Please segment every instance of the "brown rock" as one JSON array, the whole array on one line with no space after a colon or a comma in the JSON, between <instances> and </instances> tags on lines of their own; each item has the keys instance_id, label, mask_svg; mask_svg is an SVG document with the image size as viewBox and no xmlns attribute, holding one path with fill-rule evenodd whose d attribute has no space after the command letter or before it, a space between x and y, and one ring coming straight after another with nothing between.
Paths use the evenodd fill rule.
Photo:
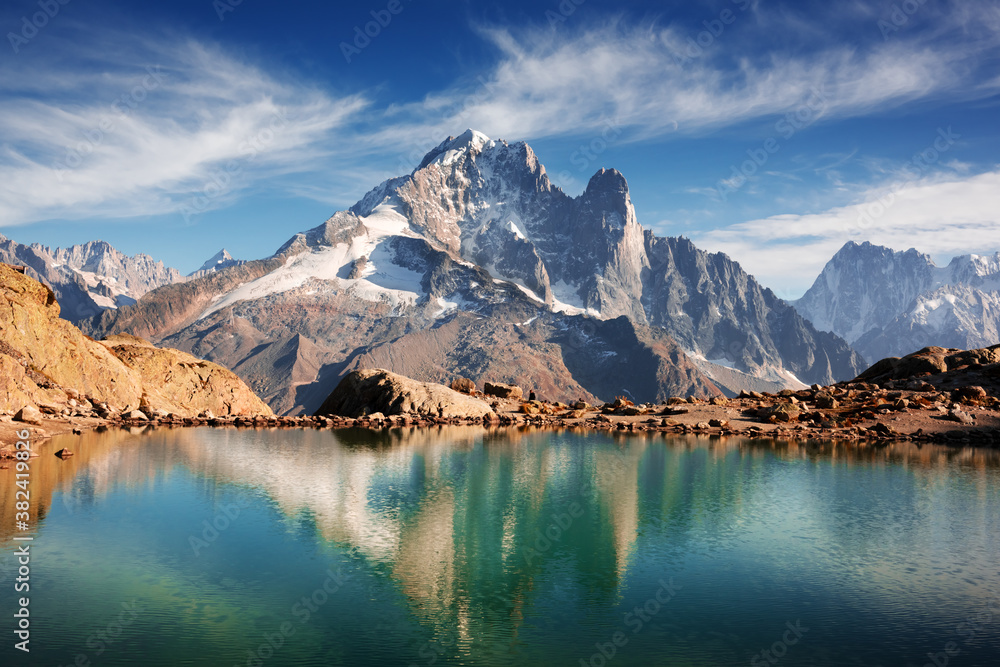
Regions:
<instances>
[{"instance_id":1,"label":"brown rock","mask_svg":"<svg viewBox=\"0 0 1000 667\"><path fill-rule=\"evenodd\" d=\"M520 400L523 396L523 391L519 386L513 385L508 385L500 383L494 383L486 382L484 385L484 394L505 399Z\"/></svg>"},{"instance_id":2,"label":"brown rock","mask_svg":"<svg viewBox=\"0 0 1000 667\"><path fill-rule=\"evenodd\" d=\"M352 372L345 376L316 413L318 415L336 415L354 417L377 412L387 415L414 413L436 417L471 417L479 419L493 412L492 408L483 401L458 392L439 384L421 382L380 369L367 369Z\"/></svg>"},{"instance_id":3,"label":"brown rock","mask_svg":"<svg viewBox=\"0 0 1000 667\"><path fill-rule=\"evenodd\" d=\"M42 423L42 413L33 406L27 405L20 409L14 416L15 421L39 425Z\"/></svg>"},{"instance_id":4,"label":"brown rock","mask_svg":"<svg viewBox=\"0 0 1000 667\"><path fill-rule=\"evenodd\" d=\"M789 403L781 403L771 407L761 408L758 412L758 416L763 419L775 423L786 423L798 421L801 412L797 405Z\"/></svg>"},{"instance_id":5,"label":"brown rock","mask_svg":"<svg viewBox=\"0 0 1000 667\"><path fill-rule=\"evenodd\" d=\"M144 405L181 414L190 414L209 405L227 414L243 410L266 414L271 411L231 372L182 352L156 348L146 341L129 336L117 336L100 343L85 336L69 322L59 318L60 308L49 287L0 264L0 409L7 409L27 403L65 405L70 398L87 396L90 403L122 405Z\"/></svg>"},{"instance_id":6,"label":"brown rock","mask_svg":"<svg viewBox=\"0 0 1000 667\"><path fill-rule=\"evenodd\" d=\"M836 409L840 406L838 402L831 394L822 393L816 396L816 407L819 409Z\"/></svg>"},{"instance_id":7,"label":"brown rock","mask_svg":"<svg viewBox=\"0 0 1000 667\"><path fill-rule=\"evenodd\" d=\"M465 394L473 394L476 390L476 385L471 379L460 377L453 380L451 384L451 389Z\"/></svg>"},{"instance_id":8,"label":"brown rock","mask_svg":"<svg viewBox=\"0 0 1000 667\"><path fill-rule=\"evenodd\" d=\"M182 351L166 348L158 348L141 338L120 334L106 339L100 342L136 374L141 382L146 395L144 399L151 409L159 409L182 416L193 416L201 412L210 413L214 416L245 414L271 414L270 408L251 391L238 376L217 364L199 359Z\"/></svg>"},{"instance_id":9,"label":"brown rock","mask_svg":"<svg viewBox=\"0 0 1000 667\"><path fill-rule=\"evenodd\" d=\"M954 401L965 401L969 400L978 401L985 399L988 395L985 389L980 386L966 386L955 389L951 393L951 399Z\"/></svg>"},{"instance_id":10,"label":"brown rock","mask_svg":"<svg viewBox=\"0 0 1000 667\"><path fill-rule=\"evenodd\" d=\"M55 453L56 456L64 459L74 455L74 452L73 452L67 448L63 448L56 452Z\"/></svg>"}]
</instances>

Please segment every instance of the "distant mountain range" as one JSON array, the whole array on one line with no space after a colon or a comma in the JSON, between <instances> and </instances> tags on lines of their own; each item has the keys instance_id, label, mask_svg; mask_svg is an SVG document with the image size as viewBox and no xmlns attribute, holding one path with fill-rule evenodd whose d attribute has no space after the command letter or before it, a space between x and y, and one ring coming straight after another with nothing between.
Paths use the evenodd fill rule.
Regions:
<instances>
[{"instance_id":1,"label":"distant mountain range","mask_svg":"<svg viewBox=\"0 0 1000 667\"><path fill-rule=\"evenodd\" d=\"M239 263L224 249L209 260L197 271L185 277L180 272L145 254L128 256L104 241L94 241L65 248L52 248L38 244L24 245L0 235L0 263L26 266L28 275L47 284L52 288L61 307L61 317L73 322L91 318L106 310L133 304L146 293L158 287L179 282Z\"/></svg>"},{"instance_id":2,"label":"distant mountain range","mask_svg":"<svg viewBox=\"0 0 1000 667\"><path fill-rule=\"evenodd\" d=\"M176 270L144 254L129 257L102 240L64 248L52 248L38 244L22 245L0 235L0 262L26 266L30 276L47 284L52 288L61 307L61 314L64 319L75 321L92 317L105 310L135 303L144 294L157 287L183 280L183 276Z\"/></svg>"},{"instance_id":3,"label":"distant mountain range","mask_svg":"<svg viewBox=\"0 0 1000 667\"><path fill-rule=\"evenodd\" d=\"M1000 252L990 256L967 255L955 257L946 267L937 267L931 257L912 249L902 252L866 243L847 242L827 264L810 289L794 304L795 308L819 330L833 332L845 339L871 363L890 356L901 357L930 345L970 350L1000 343Z\"/></svg>"},{"instance_id":4,"label":"distant mountain range","mask_svg":"<svg viewBox=\"0 0 1000 667\"><path fill-rule=\"evenodd\" d=\"M764 390L851 378L865 368L863 360L838 335L819 331L725 255L702 252L687 239L658 237L638 224L625 179L617 170L598 170L580 197L572 198L553 185L528 144L494 141L471 130L434 148L411 174L384 181L348 210L338 212L322 225L292 237L269 258L229 266L224 256L209 261L217 269L152 291L134 304L100 314L82 326L96 336L129 331L231 367L279 413L314 410L347 371L364 366L379 366L416 379L447 382L452 378L515 382L553 399L606 400L622 394L641 401L662 399L672 394L736 392L744 388Z\"/></svg>"}]
</instances>

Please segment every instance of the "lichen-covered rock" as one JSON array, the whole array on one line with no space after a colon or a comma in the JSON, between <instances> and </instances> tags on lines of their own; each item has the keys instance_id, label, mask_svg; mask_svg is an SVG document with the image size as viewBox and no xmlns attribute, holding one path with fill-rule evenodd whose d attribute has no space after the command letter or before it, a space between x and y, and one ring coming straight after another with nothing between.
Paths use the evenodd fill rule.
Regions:
<instances>
[{"instance_id":1,"label":"lichen-covered rock","mask_svg":"<svg viewBox=\"0 0 1000 667\"><path fill-rule=\"evenodd\" d=\"M421 382L380 369L366 369L352 372L345 376L316 413L318 415L336 415L355 418L376 413L381 413L388 416L413 413L435 417L469 417L480 418L493 413L492 407L483 401L455 391L443 385Z\"/></svg>"}]
</instances>

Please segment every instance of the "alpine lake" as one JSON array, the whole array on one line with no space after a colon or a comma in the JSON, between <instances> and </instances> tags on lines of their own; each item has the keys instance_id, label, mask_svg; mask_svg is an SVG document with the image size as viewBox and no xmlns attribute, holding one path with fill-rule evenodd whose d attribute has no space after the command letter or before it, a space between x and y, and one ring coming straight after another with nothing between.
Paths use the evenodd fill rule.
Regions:
<instances>
[{"instance_id":1,"label":"alpine lake","mask_svg":"<svg viewBox=\"0 0 1000 667\"><path fill-rule=\"evenodd\" d=\"M15 466L0 471L1 665L284 666L515 666L860 665L966 667L1000 665L1000 451L900 444L878 447L843 442L758 440L515 428L442 427L365 430L190 428L115 429L55 438L39 445L30 464L30 531L15 529ZM30 598L30 654L15 649L18 599ZM16 592L19 547L30 545L30 591ZM65 446L77 453L65 461L53 455Z\"/></svg>"}]
</instances>

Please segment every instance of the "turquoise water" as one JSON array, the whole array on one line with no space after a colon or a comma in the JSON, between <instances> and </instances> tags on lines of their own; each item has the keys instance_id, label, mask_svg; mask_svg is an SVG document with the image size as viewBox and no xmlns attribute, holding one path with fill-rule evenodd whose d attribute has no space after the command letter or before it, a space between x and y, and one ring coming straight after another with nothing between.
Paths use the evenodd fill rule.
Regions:
<instances>
[{"instance_id":1,"label":"turquoise water","mask_svg":"<svg viewBox=\"0 0 1000 667\"><path fill-rule=\"evenodd\" d=\"M358 431L181 429L93 434L46 443L32 464L31 654L14 650L13 470L0 471L3 504L0 561L1 665L567 665L926 665L1000 665L1000 462L995 452L906 446L870 451L839 445L521 431L457 429ZM78 453L67 462L50 455L65 445Z\"/></svg>"}]
</instances>

